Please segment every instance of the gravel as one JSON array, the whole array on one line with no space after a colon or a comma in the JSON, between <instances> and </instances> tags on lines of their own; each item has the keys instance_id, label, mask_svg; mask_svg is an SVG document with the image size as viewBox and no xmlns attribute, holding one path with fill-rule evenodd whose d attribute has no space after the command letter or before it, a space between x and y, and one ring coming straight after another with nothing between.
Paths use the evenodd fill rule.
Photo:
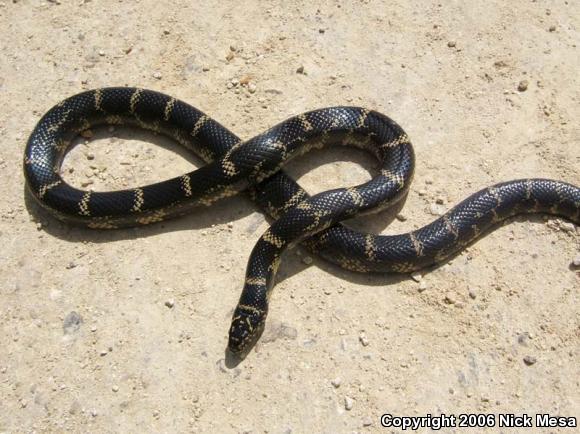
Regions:
<instances>
[{"instance_id":1,"label":"gravel","mask_svg":"<svg viewBox=\"0 0 580 434\"><path fill-rule=\"evenodd\" d=\"M523 358L523 362L528 366L534 365L537 361L537 359L533 356L528 355Z\"/></svg>"}]
</instances>

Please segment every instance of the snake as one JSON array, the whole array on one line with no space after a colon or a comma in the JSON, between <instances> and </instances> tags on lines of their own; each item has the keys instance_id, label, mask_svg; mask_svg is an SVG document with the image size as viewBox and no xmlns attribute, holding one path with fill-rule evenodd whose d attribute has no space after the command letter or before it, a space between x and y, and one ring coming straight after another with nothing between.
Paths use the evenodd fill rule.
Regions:
<instances>
[{"instance_id":1,"label":"snake","mask_svg":"<svg viewBox=\"0 0 580 434\"><path fill-rule=\"evenodd\" d=\"M445 261L504 220L521 213L544 213L564 218L580 225L580 188L569 183L547 179L521 179L499 183L476 192L424 227L403 234L381 235L363 233L348 227L343 221L361 215L392 207L407 195L414 172L415 154L408 135L396 122L380 112L359 107L341 106L318 109L291 117L248 140L243 140L201 111L182 101L156 91L127 87L110 87L86 91L63 100L43 115L34 128L25 147L23 167L27 189L40 205L65 223L97 229L112 229L150 224L183 215L244 191L273 221L254 246L248 262L243 289L238 303L233 312L227 347L232 354L243 354L258 340L264 328L276 275L284 251L298 244L336 265L355 272L409 273ZM171 179L135 188L113 191L80 190L64 181L61 172L63 161L78 135L89 129L105 125L123 125L147 130L169 137L206 163L200 168ZM291 160L312 150L332 145L352 146L369 152L379 163L373 178L357 186L334 189L310 196L282 167Z\"/></svg>"}]
</instances>

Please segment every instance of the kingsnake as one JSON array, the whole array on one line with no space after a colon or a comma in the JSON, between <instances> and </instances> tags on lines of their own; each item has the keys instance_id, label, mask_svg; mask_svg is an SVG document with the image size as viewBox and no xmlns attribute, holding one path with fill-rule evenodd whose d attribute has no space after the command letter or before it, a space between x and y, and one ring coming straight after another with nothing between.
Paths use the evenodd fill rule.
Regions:
<instances>
[{"instance_id":1,"label":"kingsnake","mask_svg":"<svg viewBox=\"0 0 580 434\"><path fill-rule=\"evenodd\" d=\"M184 214L196 205L208 205L246 189L263 210L276 220L257 242L249 259L244 288L234 313L229 334L228 349L234 353L242 352L261 335L268 309L268 301L282 252L287 248L301 242L311 251L344 268L360 272L380 271L406 273L445 260L502 220L517 214L526 212L554 214L580 225L580 188L564 182L545 179L525 179L501 183L477 192L425 227L401 235L383 236L360 233L338 222L354 216L391 206L407 194L414 169L414 153L407 134L395 122L378 112L356 107L335 107L316 110L292 117L245 142L197 109L179 100L154 91L134 88L103 88L84 92L66 99L48 111L35 127L27 143L24 159L24 173L29 190L41 205L62 221L94 228L115 228L147 224ZM101 124L136 126L169 136L204 160L207 164L199 169L169 180L128 190L103 192L82 191L67 184L60 176L61 165L73 139L82 131ZM310 196L280 168L295 156L328 144L352 145L370 151L380 162L378 174L369 181L356 187L336 189Z\"/></svg>"}]
</instances>

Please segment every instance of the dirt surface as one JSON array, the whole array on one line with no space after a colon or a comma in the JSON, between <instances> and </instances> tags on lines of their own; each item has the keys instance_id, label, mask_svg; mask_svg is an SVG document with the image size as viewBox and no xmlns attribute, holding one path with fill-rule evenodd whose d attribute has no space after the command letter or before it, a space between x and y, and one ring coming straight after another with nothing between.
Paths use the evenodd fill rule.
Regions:
<instances>
[{"instance_id":1,"label":"dirt surface","mask_svg":"<svg viewBox=\"0 0 580 434\"><path fill-rule=\"evenodd\" d=\"M284 256L264 336L247 358L236 367L224 361L230 317L241 290L248 254L268 223L253 203L244 195L178 220L136 229L99 232L70 227L55 220L26 199L21 164L26 139L41 115L60 100L85 89L116 85L150 87L191 103L247 139L291 115L329 105L358 105L379 110L397 120L411 136L417 155L416 176L400 220L385 212L352 224L374 232L399 233L427 224L439 212L487 185L519 177L550 177L580 185L580 33L580 10L575 1L354 1L292 2L258 1L54 1L0 0L0 162L3 199L0 204L0 432L230 432L235 433L392 432L379 426L382 413L413 416L444 413L541 413L580 417L580 357L579 275L570 264L579 253L579 229L558 219L518 218L482 239L447 264L418 276L360 275L344 271L295 248ZM102 130L72 150L63 171L72 184L97 189L133 187L184 173L200 163L163 138L124 129ZM373 159L355 150L333 149L315 152L291 164L288 171L311 192L360 183L373 174Z\"/></svg>"}]
</instances>

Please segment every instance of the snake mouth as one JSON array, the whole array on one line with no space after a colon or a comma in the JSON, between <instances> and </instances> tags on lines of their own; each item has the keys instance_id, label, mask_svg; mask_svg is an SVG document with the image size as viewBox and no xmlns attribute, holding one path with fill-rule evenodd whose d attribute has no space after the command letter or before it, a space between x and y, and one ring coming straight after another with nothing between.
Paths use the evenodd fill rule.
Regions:
<instances>
[{"instance_id":1,"label":"snake mouth","mask_svg":"<svg viewBox=\"0 0 580 434\"><path fill-rule=\"evenodd\" d=\"M231 325L229 332L228 345L228 350L232 353L238 355L248 350L259 338L263 331L266 317L266 312L249 306L238 305L234 312Z\"/></svg>"}]
</instances>

